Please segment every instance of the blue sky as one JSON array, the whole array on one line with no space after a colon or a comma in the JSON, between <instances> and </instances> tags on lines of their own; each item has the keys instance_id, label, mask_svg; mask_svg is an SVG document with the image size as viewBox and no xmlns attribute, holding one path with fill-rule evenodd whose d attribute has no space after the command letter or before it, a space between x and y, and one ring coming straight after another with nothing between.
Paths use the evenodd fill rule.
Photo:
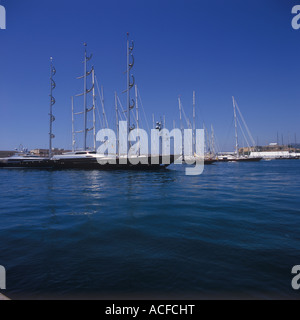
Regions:
<instances>
[{"instance_id":1,"label":"blue sky","mask_svg":"<svg viewBox=\"0 0 300 320\"><path fill-rule=\"evenodd\" d=\"M292 8L298 2L290 0L214 0L150 0L129 1L69 0L0 0L0 4L7 8L7 30L0 30L0 150L13 149L22 144L28 148L48 148L49 70L49 57L54 56L57 73L55 78L57 85L54 95L57 102L54 108L56 119L54 126L54 147L71 148L71 114L70 97L82 91L82 83L74 79L83 73L83 42L87 41L89 52L93 53L93 61L99 81L104 88L106 110L110 124L114 128L114 91L117 91L124 105L127 98L121 93L126 87L126 32L130 32L131 37L135 42L135 66L133 70L147 116L151 125L153 112L158 119L165 114L168 128L173 128L173 119L179 127L178 98L180 94L186 114L192 116L192 91L196 90L197 118L197 127L201 127L204 121L207 127L213 124L219 146L225 150L233 150L234 142L232 96L235 97L253 136L261 145L276 141L277 131L286 141L294 142L296 134L300 142L300 83L299 79L300 63L300 32L291 28ZM76 108L83 108L77 103Z\"/></svg>"}]
</instances>

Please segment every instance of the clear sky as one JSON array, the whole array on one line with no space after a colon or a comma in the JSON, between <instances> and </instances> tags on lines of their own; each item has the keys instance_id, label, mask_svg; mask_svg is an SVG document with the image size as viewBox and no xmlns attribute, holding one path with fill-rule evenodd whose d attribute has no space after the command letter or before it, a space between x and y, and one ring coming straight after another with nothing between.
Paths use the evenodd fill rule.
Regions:
<instances>
[{"instance_id":1,"label":"clear sky","mask_svg":"<svg viewBox=\"0 0 300 320\"><path fill-rule=\"evenodd\" d=\"M261 145L276 141L277 131L281 140L282 134L285 142L294 142L296 136L300 142L300 78L300 32L291 28L292 7L300 1L284 0L137 0L126 1L116 0L103 1L97 0L0 0L0 4L7 8L7 30L0 30L0 150L15 149L22 143L27 148L48 148L49 76L49 57L54 57L57 74L55 78L57 85L54 94L57 102L54 107L55 120L54 127L55 138L54 147L71 148L71 104L70 97L82 91L82 83L74 78L83 74L83 42L87 42L89 52L93 53L93 64L105 94L105 106L110 124L114 128L114 91L117 91L124 106L126 98L122 93L126 86L126 31L135 42L135 66L133 70L148 120L151 125L153 112L158 120L160 116L166 115L167 127L172 128L174 119L179 127L178 95L190 119L192 114L192 91L196 90L197 127L201 128L204 121L207 127L213 124L218 143L223 150L234 150L234 142L232 96L235 97L254 138ZM76 108L83 108L77 103Z\"/></svg>"}]
</instances>

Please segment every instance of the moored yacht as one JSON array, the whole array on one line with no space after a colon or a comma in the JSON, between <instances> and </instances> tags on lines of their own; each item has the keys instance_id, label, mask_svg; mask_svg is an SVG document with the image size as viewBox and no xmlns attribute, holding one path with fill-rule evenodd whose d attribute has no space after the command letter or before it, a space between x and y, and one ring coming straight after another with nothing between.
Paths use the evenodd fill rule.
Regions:
<instances>
[{"instance_id":1,"label":"moored yacht","mask_svg":"<svg viewBox=\"0 0 300 320\"><path fill-rule=\"evenodd\" d=\"M216 161L221 162L258 162L262 160L262 157L255 157L245 156L227 155L221 155L216 158Z\"/></svg>"},{"instance_id":2,"label":"moored yacht","mask_svg":"<svg viewBox=\"0 0 300 320\"><path fill-rule=\"evenodd\" d=\"M147 154L141 154L140 149L135 155L119 155L116 147L115 154L101 154L97 153L96 140L96 104L95 85L99 86L95 74L94 66L89 72L87 64L91 59L93 55L87 55L87 51L85 47L84 66L84 75L76 79L84 79L84 88L83 92L75 97L83 97L84 104L82 112L74 112L74 98L72 98L72 135L73 139L72 146L73 151L62 155L56 155L51 158L53 168L58 169L86 169L109 170L155 170L164 168L173 163L179 156L171 155L168 157L158 155L154 157ZM127 108L126 112L127 127L126 132L128 136L136 126L130 122L132 110L136 107L137 115L136 113L137 129L139 128L138 116L137 89L136 90L136 101L132 100L129 93L134 86L134 77L130 74L134 64L133 53L133 43L127 39L127 89L123 91L127 93ZM84 125L83 130L75 131L74 118L75 115L83 115L84 119ZM75 137L77 133L83 133L83 149L76 151L75 145L76 143ZM87 136L89 132L93 132L93 147L89 149L87 141ZM92 113L92 119L93 127L87 128L89 113ZM92 93L92 106L88 109L88 94ZM117 140L119 145L120 137L120 131L117 124ZM88 79L91 75L91 89L87 88ZM131 144L129 141L127 150L131 149ZM116 112L118 118L118 109L116 105ZM103 105L103 114L105 114ZM101 98L103 101L103 93ZM84 46L87 46L85 42Z\"/></svg>"},{"instance_id":3,"label":"moored yacht","mask_svg":"<svg viewBox=\"0 0 300 320\"><path fill-rule=\"evenodd\" d=\"M120 156L104 155L98 154L94 151L76 151L78 152L73 152L55 156L52 159L52 165L54 169L85 169L108 170L154 170L166 168L169 164L167 162L167 157L160 156L152 157L148 155L139 155L127 157L128 156ZM171 155L170 158L170 164L174 162L178 158Z\"/></svg>"},{"instance_id":4,"label":"moored yacht","mask_svg":"<svg viewBox=\"0 0 300 320\"><path fill-rule=\"evenodd\" d=\"M14 155L10 157L0 159L0 167L3 168L52 168L52 162L51 158L52 154L52 139L55 137L52 132L52 123L56 120L52 113L52 108L55 103L55 99L52 93L56 86L56 84L53 78L56 73L56 70L53 64L53 60L51 56L50 61L51 61L50 66L50 114L49 112L50 120L49 143L49 157L41 157L33 154L24 149L18 152Z\"/></svg>"},{"instance_id":5,"label":"moored yacht","mask_svg":"<svg viewBox=\"0 0 300 320\"><path fill-rule=\"evenodd\" d=\"M238 124L241 128L240 122L238 120L237 115L237 111L239 112L240 116L248 134L254 146L254 144L255 144L251 134L245 121L238 106L234 97L232 97L233 103L234 116L235 130L235 154L221 155L217 157L217 162L258 162L262 160L262 157L256 157L252 156L240 155L239 151L238 130ZM244 136L246 139L245 135Z\"/></svg>"},{"instance_id":6,"label":"moored yacht","mask_svg":"<svg viewBox=\"0 0 300 320\"><path fill-rule=\"evenodd\" d=\"M41 157L30 153L25 151L21 151L10 157L0 159L0 168L50 168L52 167L51 162L52 161L47 158Z\"/></svg>"}]
</instances>

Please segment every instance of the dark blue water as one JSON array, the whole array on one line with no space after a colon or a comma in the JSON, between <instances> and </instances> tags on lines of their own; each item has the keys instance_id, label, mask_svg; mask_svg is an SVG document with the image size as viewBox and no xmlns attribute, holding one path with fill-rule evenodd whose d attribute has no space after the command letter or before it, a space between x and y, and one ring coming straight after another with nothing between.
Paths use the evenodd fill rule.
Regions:
<instances>
[{"instance_id":1,"label":"dark blue water","mask_svg":"<svg viewBox=\"0 0 300 320\"><path fill-rule=\"evenodd\" d=\"M300 263L300 160L275 160L256 163L220 163L207 167L201 176L185 176L181 169L151 173L143 172L61 171L9 169L0 169L0 262L7 270L7 289L4 293L13 298L83 297L94 298L181 298L191 299L214 298L300 298L300 293L291 288L291 268Z\"/></svg>"}]
</instances>

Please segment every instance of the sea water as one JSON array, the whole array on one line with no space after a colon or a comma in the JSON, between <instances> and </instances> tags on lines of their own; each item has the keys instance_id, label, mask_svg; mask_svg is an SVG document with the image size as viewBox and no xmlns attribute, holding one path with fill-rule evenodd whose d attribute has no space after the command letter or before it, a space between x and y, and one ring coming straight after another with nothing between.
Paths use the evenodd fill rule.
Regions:
<instances>
[{"instance_id":1,"label":"sea water","mask_svg":"<svg viewBox=\"0 0 300 320\"><path fill-rule=\"evenodd\" d=\"M1 292L14 299L38 298L147 298L170 299L174 298L191 299L214 298L300 298L300 293L292 288L292 267L300 264L300 160L275 160L256 163L217 163L206 167L201 176L186 176L183 167L173 165L170 170L153 172L66 170L0 169L0 263L6 270L6 290Z\"/></svg>"}]
</instances>

